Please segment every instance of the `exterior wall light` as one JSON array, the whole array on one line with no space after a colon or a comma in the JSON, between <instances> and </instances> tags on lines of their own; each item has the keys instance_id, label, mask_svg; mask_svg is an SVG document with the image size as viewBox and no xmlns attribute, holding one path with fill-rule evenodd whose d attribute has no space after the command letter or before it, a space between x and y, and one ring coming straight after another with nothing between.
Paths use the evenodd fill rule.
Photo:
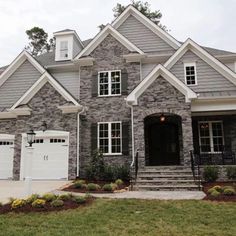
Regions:
<instances>
[{"instance_id":1,"label":"exterior wall light","mask_svg":"<svg viewBox=\"0 0 236 236\"><path fill-rule=\"evenodd\" d=\"M33 142L34 144L35 139L35 135L36 135L34 131L33 130L32 128L27 134L27 141L29 145L29 147L32 147Z\"/></svg>"},{"instance_id":2,"label":"exterior wall light","mask_svg":"<svg viewBox=\"0 0 236 236\"><path fill-rule=\"evenodd\" d=\"M162 113L160 117L160 122L165 122L166 118L163 113Z\"/></svg>"}]
</instances>

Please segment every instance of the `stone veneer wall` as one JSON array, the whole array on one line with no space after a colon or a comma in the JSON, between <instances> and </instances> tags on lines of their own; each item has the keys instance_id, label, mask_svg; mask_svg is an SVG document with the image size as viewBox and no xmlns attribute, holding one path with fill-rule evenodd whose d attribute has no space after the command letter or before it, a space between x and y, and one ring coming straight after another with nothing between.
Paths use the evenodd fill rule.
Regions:
<instances>
[{"instance_id":1,"label":"stone veneer wall","mask_svg":"<svg viewBox=\"0 0 236 236\"><path fill-rule=\"evenodd\" d=\"M182 165L190 165L190 158L189 151L193 149L193 142L191 118L191 110L190 103L185 103L185 96L181 93L162 77L158 77L150 86L140 97L138 100L138 105L134 107L134 130L135 148L135 152L138 148L139 152L139 156L140 166L145 166L145 149L144 126L144 118L150 115L159 113L168 113L172 114L179 115L182 119L183 153L181 160L180 160Z\"/></svg>"},{"instance_id":2,"label":"stone veneer wall","mask_svg":"<svg viewBox=\"0 0 236 236\"><path fill-rule=\"evenodd\" d=\"M80 103L86 107L87 111L81 116L80 131L80 173L84 176L84 170L91 157L91 124L99 122L117 121L130 122L130 108L126 104L125 100L126 95L107 97L92 97L92 83L93 75L100 71L113 70L119 70L126 69L128 74L128 92L129 94L140 81L140 63L126 63L123 55L130 53L126 48L110 35L108 35L98 47L89 55L95 59L93 66L85 67L81 67L80 76ZM118 164L122 165L131 162L131 132L129 132L129 155L111 156L105 156L105 161L110 164Z\"/></svg>"},{"instance_id":3,"label":"stone veneer wall","mask_svg":"<svg viewBox=\"0 0 236 236\"><path fill-rule=\"evenodd\" d=\"M70 132L69 141L69 178L72 179L76 177L76 170L77 148L77 114L62 114L61 110L56 107L59 105L64 105L66 102L64 98L48 83L41 88L41 90L29 101L28 105L32 110L31 116L21 116L16 119L8 120L0 120L0 133L9 134L15 135L15 146L13 170L13 178L18 181L20 174L21 148L22 140L22 133L25 133L32 127L35 131L42 130L42 122L45 121L48 127L48 130L52 130L65 131Z\"/></svg>"}]
</instances>

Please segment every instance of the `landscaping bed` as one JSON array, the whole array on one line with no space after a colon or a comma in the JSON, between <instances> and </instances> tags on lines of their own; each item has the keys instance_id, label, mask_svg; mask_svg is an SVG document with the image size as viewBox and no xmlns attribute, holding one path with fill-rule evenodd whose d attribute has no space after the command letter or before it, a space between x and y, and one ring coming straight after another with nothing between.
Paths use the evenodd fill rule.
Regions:
<instances>
[{"instance_id":1,"label":"landscaping bed","mask_svg":"<svg viewBox=\"0 0 236 236\"><path fill-rule=\"evenodd\" d=\"M24 199L10 199L8 203L4 205L0 204L0 214L5 214L11 212L19 213L40 212L46 212L59 211L78 208L78 207L90 205L94 199L94 198L88 195L89 196L82 197L74 196L70 194L59 195L49 194L45 194L42 196L36 195L38 194L34 194L29 197L30 198Z\"/></svg>"},{"instance_id":2,"label":"landscaping bed","mask_svg":"<svg viewBox=\"0 0 236 236\"><path fill-rule=\"evenodd\" d=\"M60 190L64 191L82 193L106 193L123 192L128 191L130 183L129 182L125 182L119 179L115 181L114 182L114 183L106 181L98 180L92 180L90 181L82 179L77 179L71 184Z\"/></svg>"},{"instance_id":3,"label":"landscaping bed","mask_svg":"<svg viewBox=\"0 0 236 236\"><path fill-rule=\"evenodd\" d=\"M212 182L210 183L203 183L203 190L206 194L206 197L203 199L206 200L216 201L231 202L236 202L236 182ZM229 190L224 190L226 189L231 189Z\"/></svg>"}]
</instances>

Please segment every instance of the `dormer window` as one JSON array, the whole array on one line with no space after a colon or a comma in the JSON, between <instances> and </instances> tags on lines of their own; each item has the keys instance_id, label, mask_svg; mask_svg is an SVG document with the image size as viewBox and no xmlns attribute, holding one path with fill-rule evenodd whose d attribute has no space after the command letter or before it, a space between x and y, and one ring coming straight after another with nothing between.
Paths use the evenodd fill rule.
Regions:
<instances>
[{"instance_id":1,"label":"dormer window","mask_svg":"<svg viewBox=\"0 0 236 236\"><path fill-rule=\"evenodd\" d=\"M63 58L66 59L68 58L68 41L61 41L60 44L60 56L63 60Z\"/></svg>"},{"instance_id":2,"label":"dormer window","mask_svg":"<svg viewBox=\"0 0 236 236\"><path fill-rule=\"evenodd\" d=\"M196 63L184 63L185 73L185 83L190 86L195 85L197 85L196 67Z\"/></svg>"}]
</instances>

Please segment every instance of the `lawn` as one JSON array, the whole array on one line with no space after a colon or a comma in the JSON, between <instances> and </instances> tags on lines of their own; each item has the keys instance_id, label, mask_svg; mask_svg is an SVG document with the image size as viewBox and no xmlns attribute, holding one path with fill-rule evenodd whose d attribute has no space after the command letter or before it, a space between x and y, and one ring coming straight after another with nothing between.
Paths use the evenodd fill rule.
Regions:
<instances>
[{"instance_id":1,"label":"lawn","mask_svg":"<svg viewBox=\"0 0 236 236\"><path fill-rule=\"evenodd\" d=\"M80 235L86 236L87 235L136 235L181 236L198 236L205 236L209 235L214 236L223 236L236 235L236 203L218 203L202 201L169 201L147 200L119 200L97 199L92 205L74 210L70 210L56 213L44 213L16 214L12 213L5 215L0 215L0 235L8 236L18 235L22 236L27 235L41 236L46 235L63 235L67 236Z\"/></svg>"}]
</instances>

